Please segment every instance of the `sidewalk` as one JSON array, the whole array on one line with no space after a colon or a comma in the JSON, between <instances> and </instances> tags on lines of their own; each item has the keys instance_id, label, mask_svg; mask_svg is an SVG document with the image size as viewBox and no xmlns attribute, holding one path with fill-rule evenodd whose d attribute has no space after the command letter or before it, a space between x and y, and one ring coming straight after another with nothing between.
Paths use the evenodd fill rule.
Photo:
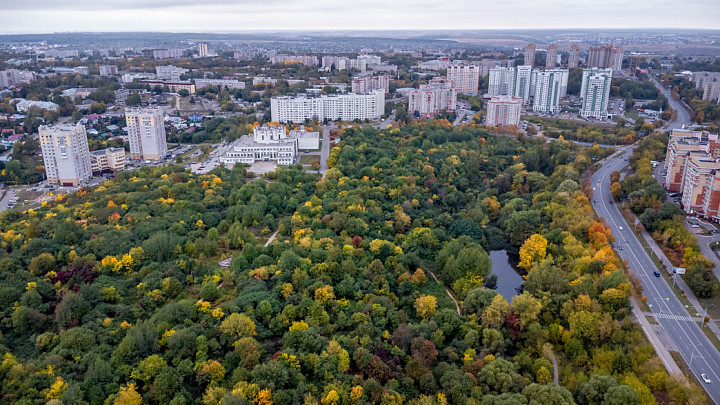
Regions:
<instances>
[{"instance_id":1,"label":"sidewalk","mask_svg":"<svg viewBox=\"0 0 720 405\"><path fill-rule=\"evenodd\" d=\"M654 329L647 319L643 312L639 308L633 296L630 298L633 310L633 315L657 353L665 366L669 374L676 376L680 381L685 381L685 377L681 370L665 345L657 335Z\"/></svg>"},{"instance_id":2,"label":"sidewalk","mask_svg":"<svg viewBox=\"0 0 720 405\"><path fill-rule=\"evenodd\" d=\"M687 285L682 277L675 276L675 281L684 294L686 299L689 301L693 308L687 308L687 309L691 316L701 316L705 311L688 285ZM652 238L647 231L643 231L642 236L651 248L653 252L660 260L664 264L666 271L671 274L673 266L656 243ZM720 329L717 325L714 319L711 319L708 325L713 333L720 338Z\"/></svg>"}]
</instances>

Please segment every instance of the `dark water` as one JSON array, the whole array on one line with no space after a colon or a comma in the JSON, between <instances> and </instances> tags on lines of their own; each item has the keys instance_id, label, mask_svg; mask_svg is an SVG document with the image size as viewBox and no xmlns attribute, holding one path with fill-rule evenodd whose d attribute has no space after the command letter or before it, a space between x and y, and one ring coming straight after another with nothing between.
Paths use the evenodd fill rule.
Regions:
<instances>
[{"instance_id":1,"label":"dark water","mask_svg":"<svg viewBox=\"0 0 720 405\"><path fill-rule=\"evenodd\" d=\"M501 250L499 251L490 251L489 254L492 264L491 266L492 274L496 274L498 278L497 283L497 290L508 302L519 293L517 289L521 287L523 279L511 265L509 257L505 250Z\"/></svg>"}]
</instances>

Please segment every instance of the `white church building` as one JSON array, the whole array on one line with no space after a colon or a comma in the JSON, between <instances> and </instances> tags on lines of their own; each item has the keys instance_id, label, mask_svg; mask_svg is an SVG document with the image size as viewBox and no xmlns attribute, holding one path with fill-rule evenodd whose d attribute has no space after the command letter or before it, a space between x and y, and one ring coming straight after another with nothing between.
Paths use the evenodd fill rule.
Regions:
<instances>
[{"instance_id":1,"label":"white church building","mask_svg":"<svg viewBox=\"0 0 720 405\"><path fill-rule=\"evenodd\" d=\"M232 143L220 160L226 165L231 166L237 163L253 164L257 161L276 161L278 165L292 165L298 161L299 150L319 149L319 133L306 131L304 127L299 127L302 129L289 130L283 125L269 125L254 128L253 133L241 137Z\"/></svg>"}]
</instances>

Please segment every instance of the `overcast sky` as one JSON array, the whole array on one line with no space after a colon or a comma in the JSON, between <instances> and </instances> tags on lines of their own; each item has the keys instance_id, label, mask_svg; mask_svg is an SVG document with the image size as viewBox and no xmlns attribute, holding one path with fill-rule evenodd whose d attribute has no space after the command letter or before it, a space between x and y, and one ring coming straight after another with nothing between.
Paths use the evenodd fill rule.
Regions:
<instances>
[{"instance_id":1,"label":"overcast sky","mask_svg":"<svg viewBox=\"0 0 720 405\"><path fill-rule=\"evenodd\" d=\"M388 29L483 29L524 28L699 28L720 29L720 0L663 0L645 1L621 0L361 0L123 0L0 0L0 8L3 16L0 26L1 33L42 33L64 31L140 31L209 32L259 30Z\"/></svg>"}]
</instances>

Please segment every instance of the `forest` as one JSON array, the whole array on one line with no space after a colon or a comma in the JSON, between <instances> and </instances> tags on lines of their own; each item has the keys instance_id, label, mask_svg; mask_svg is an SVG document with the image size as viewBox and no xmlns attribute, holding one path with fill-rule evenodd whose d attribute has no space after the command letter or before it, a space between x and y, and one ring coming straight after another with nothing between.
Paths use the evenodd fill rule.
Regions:
<instances>
[{"instance_id":1,"label":"forest","mask_svg":"<svg viewBox=\"0 0 720 405\"><path fill-rule=\"evenodd\" d=\"M0 214L0 398L1 404L372 404L627 404L706 403L702 391L671 378L638 327L631 321L628 297L642 289L612 251L613 234L593 213L582 176L611 151L564 142L490 136L485 130L468 126L451 128L445 121L429 121L379 131L370 126L345 128L341 142L330 151L329 169L322 178L291 165L259 178L240 166L195 176L179 166L151 167L119 173L114 179L24 212L6 211ZM502 248L516 255L525 278L522 292L508 300L493 289L488 252ZM231 258L229 267L220 266L218 260Z\"/></svg>"}]
</instances>

